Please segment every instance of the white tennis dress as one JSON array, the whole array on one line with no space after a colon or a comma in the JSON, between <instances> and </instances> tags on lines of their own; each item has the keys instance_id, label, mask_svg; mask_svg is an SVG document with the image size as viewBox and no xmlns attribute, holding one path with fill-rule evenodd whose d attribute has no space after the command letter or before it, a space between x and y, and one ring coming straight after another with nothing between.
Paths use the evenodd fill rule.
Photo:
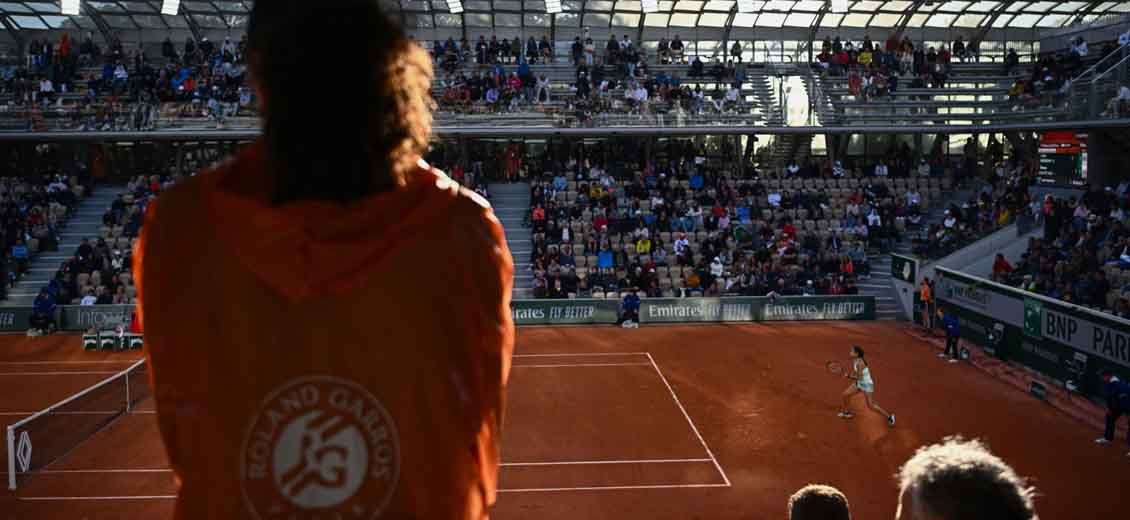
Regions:
<instances>
[{"instance_id":1,"label":"white tennis dress","mask_svg":"<svg viewBox=\"0 0 1130 520\"><path fill-rule=\"evenodd\" d=\"M855 360L855 366L856 370L859 375L859 379L856 381L856 385L859 390L869 394L874 392L874 383L868 366L861 360Z\"/></svg>"}]
</instances>

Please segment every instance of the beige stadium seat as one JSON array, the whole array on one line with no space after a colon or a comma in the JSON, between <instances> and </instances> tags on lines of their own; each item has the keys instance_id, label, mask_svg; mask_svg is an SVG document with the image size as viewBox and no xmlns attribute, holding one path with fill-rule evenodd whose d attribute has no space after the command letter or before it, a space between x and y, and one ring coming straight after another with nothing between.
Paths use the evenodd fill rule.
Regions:
<instances>
[{"instance_id":1,"label":"beige stadium seat","mask_svg":"<svg viewBox=\"0 0 1130 520\"><path fill-rule=\"evenodd\" d=\"M79 273L76 277L76 285L81 288L87 286L90 280L90 275L87 273Z\"/></svg>"},{"instance_id":2,"label":"beige stadium seat","mask_svg":"<svg viewBox=\"0 0 1130 520\"><path fill-rule=\"evenodd\" d=\"M583 268L587 267L587 258L583 256L576 256L575 261L578 271Z\"/></svg>"},{"instance_id":3,"label":"beige stadium seat","mask_svg":"<svg viewBox=\"0 0 1130 520\"><path fill-rule=\"evenodd\" d=\"M26 244L28 248L30 254L34 254L39 252L39 239L31 238L27 240Z\"/></svg>"},{"instance_id":4,"label":"beige stadium seat","mask_svg":"<svg viewBox=\"0 0 1130 520\"><path fill-rule=\"evenodd\" d=\"M592 298L595 299L604 299L605 297L605 293L600 291L594 291L592 294Z\"/></svg>"}]
</instances>

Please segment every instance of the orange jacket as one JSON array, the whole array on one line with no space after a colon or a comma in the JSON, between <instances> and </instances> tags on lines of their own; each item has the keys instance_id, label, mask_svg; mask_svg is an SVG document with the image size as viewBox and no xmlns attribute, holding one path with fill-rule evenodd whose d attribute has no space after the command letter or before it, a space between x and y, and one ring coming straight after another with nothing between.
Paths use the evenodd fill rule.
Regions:
<instances>
[{"instance_id":1,"label":"orange jacket","mask_svg":"<svg viewBox=\"0 0 1130 520\"><path fill-rule=\"evenodd\" d=\"M503 399L513 345L513 326L509 309L513 267L500 225L487 203L425 164L399 188L349 206L310 201L275 207L266 203L270 183L260 146L254 146L220 169L199 176L167 192L149 208L137 256L140 307L160 429L179 488L176 512L177 519L294 518L485 518L496 492Z\"/></svg>"}]
</instances>

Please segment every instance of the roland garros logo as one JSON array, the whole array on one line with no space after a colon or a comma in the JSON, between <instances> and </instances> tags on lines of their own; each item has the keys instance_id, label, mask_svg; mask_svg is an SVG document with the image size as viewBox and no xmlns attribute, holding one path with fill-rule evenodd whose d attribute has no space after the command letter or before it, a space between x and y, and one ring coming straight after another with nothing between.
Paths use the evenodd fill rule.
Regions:
<instances>
[{"instance_id":1,"label":"roland garros logo","mask_svg":"<svg viewBox=\"0 0 1130 520\"><path fill-rule=\"evenodd\" d=\"M251 422L242 447L240 470L243 495L249 509L257 518L284 518L298 520L322 518L347 519L375 519L387 506L395 491L399 474L399 443L393 421L380 402L362 387L350 381L331 377L311 376L290 381L268 396Z\"/></svg>"}]
</instances>

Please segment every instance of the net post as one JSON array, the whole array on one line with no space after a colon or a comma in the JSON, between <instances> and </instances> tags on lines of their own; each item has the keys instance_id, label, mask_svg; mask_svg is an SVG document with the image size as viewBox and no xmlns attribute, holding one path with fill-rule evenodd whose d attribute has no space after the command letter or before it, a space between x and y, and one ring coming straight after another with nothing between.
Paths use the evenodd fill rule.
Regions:
<instances>
[{"instance_id":1,"label":"net post","mask_svg":"<svg viewBox=\"0 0 1130 520\"><path fill-rule=\"evenodd\" d=\"M7 460L8 482L8 489L13 491L16 490L17 485L16 480L16 457L14 437L15 437L14 429L9 425L6 429Z\"/></svg>"}]
</instances>

